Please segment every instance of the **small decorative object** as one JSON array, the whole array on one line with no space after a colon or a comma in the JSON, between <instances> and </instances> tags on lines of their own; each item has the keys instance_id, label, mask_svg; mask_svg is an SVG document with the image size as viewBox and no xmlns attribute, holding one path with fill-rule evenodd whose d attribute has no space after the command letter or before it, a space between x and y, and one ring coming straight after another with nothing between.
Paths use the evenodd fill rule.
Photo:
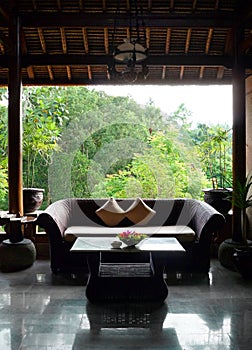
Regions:
<instances>
[{"instance_id":1,"label":"small decorative object","mask_svg":"<svg viewBox=\"0 0 252 350\"><path fill-rule=\"evenodd\" d=\"M120 248L122 244L122 242L118 241L113 241L111 244L112 247L115 248Z\"/></svg>"},{"instance_id":2,"label":"small decorative object","mask_svg":"<svg viewBox=\"0 0 252 350\"><path fill-rule=\"evenodd\" d=\"M146 238L147 238L147 236L146 234L138 233L136 231L126 230L128 231L124 231L116 236L124 243L128 246L134 246L140 242L142 240Z\"/></svg>"}]
</instances>

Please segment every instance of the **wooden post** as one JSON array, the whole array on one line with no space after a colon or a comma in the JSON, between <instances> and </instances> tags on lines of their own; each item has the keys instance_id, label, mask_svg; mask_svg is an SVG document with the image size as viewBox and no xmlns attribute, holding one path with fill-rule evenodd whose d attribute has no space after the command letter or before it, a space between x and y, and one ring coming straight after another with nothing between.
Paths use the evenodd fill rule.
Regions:
<instances>
[{"instance_id":1,"label":"wooden post","mask_svg":"<svg viewBox=\"0 0 252 350\"><path fill-rule=\"evenodd\" d=\"M246 177L246 114L245 75L245 70L240 51L239 44L243 37L243 29L237 29L234 33L234 61L232 73L233 75L233 191L236 191L237 185L239 183L243 184ZM232 236L234 242L242 242L241 214L241 210L234 206L233 209Z\"/></svg>"},{"instance_id":2,"label":"wooden post","mask_svg":"<svg viewBox=\"0 0 252 350\"><path fill-rule=\"evenodd\" d=\"M23 209L22 164L22 107L21 105L22 87L20 41L20 21L18 16L14 15L10 17L9 35L11 47L9 66L9 81L8 85L9 91L8 120L8 165L9 187L9 212L18 216L23 216Z\"/></svg>"}]
</instances>

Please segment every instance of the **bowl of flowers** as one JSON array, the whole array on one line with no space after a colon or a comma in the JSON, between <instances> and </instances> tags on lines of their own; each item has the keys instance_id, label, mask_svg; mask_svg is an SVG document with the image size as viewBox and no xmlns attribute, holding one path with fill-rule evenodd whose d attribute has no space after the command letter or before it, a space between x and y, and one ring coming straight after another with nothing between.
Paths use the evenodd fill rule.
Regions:
<instances>
[{"instance_id":1,"label":"bowl of flowers","mask_svg":"<svg viewBox=\"0 0 252 350\"><path fill-rule=\"evenodd\" d=\"M124 231L117 235L118 239L128 246L134 246L144 239L147 238L147 235L142 233L137 233L136 231L126 230L128 231Z\"/></svg>"}]
</instances>

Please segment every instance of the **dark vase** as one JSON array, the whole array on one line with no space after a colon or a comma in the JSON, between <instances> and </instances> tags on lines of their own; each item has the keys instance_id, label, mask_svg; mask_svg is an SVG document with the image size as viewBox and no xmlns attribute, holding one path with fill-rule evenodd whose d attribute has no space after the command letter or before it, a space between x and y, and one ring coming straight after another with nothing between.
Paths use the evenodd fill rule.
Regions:
<instances>
[{"instance_id":1,"label":"dark vase","mask_svg":"<svg viewBox=\"0 0 252 350\"><path fill-rule=\"evenodd\" d=\"M39 209L41 206L43 202L44 193L44 189L36 188L24 188L23 191L23 199L24 213L31 213Z\"/></svg>"},{"instance_id":2,"label":"dark vase","mask_svg":"<svg viewBox=\"0 0 252 350\"><path fill-rule=\"evenodd\" d=\"M252 278L252 249L250 248L246 249L236 249L236 251L233 255L234 263L234 265L237 271L245 278Z\"/></svg>"},{"instance_id":3,"label":"dark vase","mask_svg":"<svg viewBox=\"0 0 252 350\"><path fill-rule=\"evenodd\" d=\"M218 211L223 214L227 214L230 210L232 207L232 203L228 198L232 193L232 189L225 189L219 188L221 189L203 189L204 195L204 201L209 204Z\"/></svg>"}]
</instances>

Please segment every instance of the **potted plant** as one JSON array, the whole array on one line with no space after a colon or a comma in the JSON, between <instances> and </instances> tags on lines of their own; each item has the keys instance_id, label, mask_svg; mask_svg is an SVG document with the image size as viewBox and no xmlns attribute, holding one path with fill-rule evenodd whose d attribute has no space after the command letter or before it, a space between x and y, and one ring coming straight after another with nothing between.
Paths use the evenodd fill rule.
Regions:
<instances>
[{"instance_id":1,"label":"potted plant","mask_svg":"<svg viewBox=\"0 0 252 350\"><path fill-rule=\"evenodd\" d=\"M251 190L252 182L252 174L249 174L246 178L244 183L238 182L235 185L231 196L230 194L227 199L236 207L240 210L241 216L240 223L240 227L235 228L240 232L233 232L233 238L223 241L220 246L218 255L219 259L223 266L231 268L235 268L240 271L242 275L248 275L252 276L252 247L249 242L247 238L247 208L252 207L252 194Z\"/></svg>"},{"instance_id":2,"label":"potted plant","mask_svg":"<svg viewBox=\"0 0 252 350\"><path fill-rule=\"evenodd\" d=\"M205 131L205 136L203 142L198 143L201 160L206 174L211 181L212 187L210 188L203 189L205 202L206 202L223 214L226 214L231 208L231 203L227 199L227 197L233 190L227 186L228 180L232 177L231 162L231 141L229 134L231 129L225 128L221 126L217 126L215 127L208 127Z\"/></svg>"},{"instance_id":3,"label":"potted plant","mask_svg":"<svg viewBox=\"0 0 252 350\"><path fill-rule=\"evenodd\" d=\"M241 210L241 241L242 245L236 248L235 247L235 252L233 255L233 259L235 268L240 272L243 277L252 277L252 248L251 241L248 240L247 235L247 225L248 221L247 214L247 208L252 207L252 194L251 190L252 182L252 173L247 177L244 185L238 182L234 192L232 198L233 205Z\"/></svg>"}]
</instances>

